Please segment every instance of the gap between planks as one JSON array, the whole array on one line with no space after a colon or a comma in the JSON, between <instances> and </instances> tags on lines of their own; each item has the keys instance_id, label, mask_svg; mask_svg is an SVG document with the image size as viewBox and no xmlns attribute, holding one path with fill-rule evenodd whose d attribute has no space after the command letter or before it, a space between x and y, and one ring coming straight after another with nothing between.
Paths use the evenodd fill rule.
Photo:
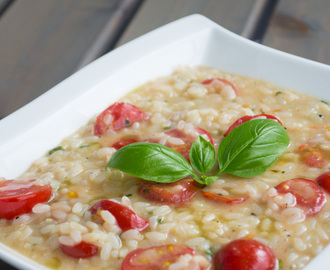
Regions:
<instances>
[{"instance_id":1,"label":"gap between planks","mask_svg":"<svg viewBox=\"0 0 330 270\"><path fill-rule=\"evenodd\" d=\"M129 23L141 4L143 0L122 0L122 1L117 11L113 14L108 22L99 35L96 40L82 58L81 62L78 64L77 69L78 70L90 63L112 49L113 49L121 34Z\"/></svg>"}]
</instances>

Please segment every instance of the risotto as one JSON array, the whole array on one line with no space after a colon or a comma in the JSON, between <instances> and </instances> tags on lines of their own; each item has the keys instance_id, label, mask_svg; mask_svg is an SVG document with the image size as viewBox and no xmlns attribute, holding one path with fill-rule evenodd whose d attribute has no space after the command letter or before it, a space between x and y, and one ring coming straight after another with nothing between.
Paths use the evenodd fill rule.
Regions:
<instances>
[{"instance_id":1,"label":"risotto","mask_svg":"<svg viewBox=\"0 0 330 270\"><path fill-rule=\"evenodd\" d=\"M0 179L0 236L1 242L43 265L52 269L224 269L242 269L240 265L246 265L252 269L301 269L329 243L330 231L330 207L329 203L330 179L329 167L330 135L330 109L327 102L279 87L270 83L205 67L180 67L173 74L146 83L109 107L32 164L30 168L15 180ZM195 162L189 154L189 150L198 137L210 148L217 149L223 140L237 138L231 133L241 127L259 119L267 119L290 136L290 143L284 153L269 163L269 167L250 177L244 178L228 171L217 175L218 165L208 165L210 179L200 170L205 185L186 173L180 181L165 181L167 174L160 174L156 182L142 179L133 173L126 173L107 164L112 157L133 145L165 145L183 155L196 171ZM128 172L134 166L138 169L145 159L137 154L124 164ZM161 171L162 166L151 157L148 169ZM256 253L263 254L265 259L259 264ZM234 254L237 249L241 251L240 255ZM213 149L210 155L214 159Z\"/></svg>"}]
</instances>

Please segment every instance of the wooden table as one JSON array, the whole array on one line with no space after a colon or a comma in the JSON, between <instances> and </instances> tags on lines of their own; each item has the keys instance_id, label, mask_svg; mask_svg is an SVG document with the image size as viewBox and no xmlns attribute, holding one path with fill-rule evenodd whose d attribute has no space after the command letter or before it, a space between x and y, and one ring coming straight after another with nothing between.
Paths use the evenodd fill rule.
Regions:
<instances>
[{"instance_id":1,"label":"wooden table","mask_svg":"<svg viewBox=\"0 0 330 270\"><path fill-rule=\"evenodd\" d=\"M85 65L109 51L141 35L167 23L185 16L196 13L204 15L233 32L271 47L330 65L330 0L164 0L0 0L0 119L6 116L34 99ZM4 263L0 262L0 269L14 269Z\"/></svg>"}]
</instances>

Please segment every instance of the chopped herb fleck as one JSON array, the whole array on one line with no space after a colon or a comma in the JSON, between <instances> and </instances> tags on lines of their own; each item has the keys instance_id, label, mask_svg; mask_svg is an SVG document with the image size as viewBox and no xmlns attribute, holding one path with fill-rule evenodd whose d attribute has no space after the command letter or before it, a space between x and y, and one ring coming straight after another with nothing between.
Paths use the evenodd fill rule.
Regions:
<instances>
[{"instance_id":1,"label":"chopped herb fleck","mask_svg":"<svg viewBox=\"0 0 330 270\"><path fill-rule=\"evenodd\" d=\"M62 150L60 151L65 151L65 149L61 146L57 146L59 147L56 147L49 151L48 154L50 155L57 151Z\"/></svg>"},{"instance_id":2,"label":"chopped herb fleck","mask_svg":"<svg viewBox=\"0 0 330 270\"><path fill-rule=\"evenodd\" d=\"M131 126L129 125L131 124L129 119L126 119L125 122L125 126L127 127Z\"/></svg>"},{"instance_id":3,"label":"chopped herb fleck","mask_svg":"<svg viewBox=\"0 0 330 270\"><path fill-rule=\"evenodd\" d=\"M277 173L280 171L278 170L271 170L272 172Z\"/></svg>"},{"instance_id":4,"label":"chopped herb fleck","mask_svg":"<svg viewBox=\"0 0 330 270\"><path fill-rule=\"evenodd\" d=\"M131 195L133 194L127 194L124 196L129 197L133 196Z\"/></svg>"},{"instance_id":5,"label":"chopped herb fleck","mask_svg":"<svg viewBox=\"0 0 330 270\"><path fill-rule=\"evenodd\" d=\"M285 171L281 171L282 174L285 174Z\"/></svg>"},{"instance_id":6,"label":"chopped herb fleck","mask_svg":"<svg viewBox=\"0 0 330 270\"><path fill-rule=\"evenodd\" d=\"M154 213L151 211L147 213L150 215L152 215Z\"/></svg>"},{"instance_id":7,"label":"chopped herb fleck","mask_svg":"<svg viewBox=\"0 0 330 270\"><path fill-rule=\"evenodd\" d=\"M252 212L251 215L254 216L258 216L256 214Z\"/></svg>"},{"instance_id":8,"label":"chopped herb fleck","mask_svg":"<svg viewBox=\"0 0 330 270\"><path fill-rule=\"evenodd\" d=\"M281 260L277 261L279 262L279 269L282 269L283 267L283 261Z\"/></svg>"},{"instance_id":9,"label":"chopped herb fleck","mask_svg":"<svg viewBox=\"0 0 330 270\"><path fill-rule=\"evenodd\" d=\"M206 250L205 249L205 254L209 256L214 257L215 256L215 252L210 248Z\"/></svg>"},{"instance_id":10,"label":"chopped herb fleck","mask_svg":"<svg viewBox=\"0 0 330 270\"><path fill-rule=\"evenodd\" d=\"M170 126L167 126L163 127L163 130L168 130L172 127Z\"/></svg>"},{"instance_id":11,"label":"chopped herb fleck","mask_svg":"<svg viewBox=\"0 0 330 270\"><path fill-rule=\"evenodd\" d=\"M91 146L88 144L84 144L86 145L82 145L78 148L85 148Z\"/></svg>"},{"instance_id":12,"label":"chopped herb fleck","mask_svg":"<svg viewBox=\"0 0 330 270\"><path fill-rule=\"evenodd\" d=\"M319 183L318 182L318 186L322 187L323 186Z\"/></svg>"},{"instance_id":13,"label":"chopped herb fleck","mask_svg":"<svg viewBox=\"0 0 330 270\"><path fill-rule=\"evenodd\" d=\"M323 100L321 100L321 102L328 105L328 102L327 102Z\"/></svg>"},{"instance_id":14,"label":"chopped herb fleck","mask_svg":"<svg viewBox=\"0 0 330 270\"><path fill-rule=\"evenodd\" d=\"M277 96L283 93L282 91L277 91L275 95Z\"/></svg>"},{"instance_id":15,"label":"chopped herb fleck","mask_svg":"<svg viewBox=\"0 0 330 270\"><path fill-rule=\"evenodd\" d=\"M160 218L159 220L158 218L158 223L161 224L163 223L164 218Z\"/></svg>"}]
</instances>

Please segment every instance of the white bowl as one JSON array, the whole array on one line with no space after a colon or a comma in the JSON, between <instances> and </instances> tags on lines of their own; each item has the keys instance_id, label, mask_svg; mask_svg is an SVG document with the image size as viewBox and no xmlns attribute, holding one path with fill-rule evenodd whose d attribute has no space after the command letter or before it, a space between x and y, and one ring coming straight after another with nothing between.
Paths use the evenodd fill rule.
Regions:
<instances>
[{"instance_id":1,"label":"white bowl","mask_svg":"<svg viewBox=\"0 0 330 270\"><path fill-rule=\"evenodd\" d=\"M0 176L8 179L16 177L25 171L33 161L44 154L55 146L66 136L72 133L109 105L139 85L153 78L169 74L179 65L200 65L211 66L226 71L236 73L270 81L278 85L302 92L311 94L325 100L330 100L329 84L330 72L330 66L308 60L275 50L250 41L230 32L201 15L191 15L162 27L116 49L79 71L27 105L0 121ZM4 246L0 244L0 257L14 266L24 269L47 269ZM305 270L317 269L322 270L330 269L330 246L329 246L308 265Z\"/></svg>"}]
</instances>

